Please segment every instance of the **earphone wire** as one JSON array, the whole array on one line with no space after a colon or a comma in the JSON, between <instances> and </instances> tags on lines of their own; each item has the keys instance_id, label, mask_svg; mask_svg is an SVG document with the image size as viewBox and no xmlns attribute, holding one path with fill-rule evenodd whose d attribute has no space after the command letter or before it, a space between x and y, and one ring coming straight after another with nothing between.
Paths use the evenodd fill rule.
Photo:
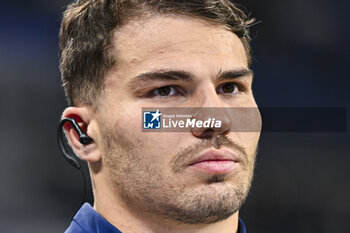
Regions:
<instances>
[{"instance_id":1,"label":"earphone wire","mask_svg":"<svg viewBox=\"0 0 350 233\"><path fill-rule=\"evenodd\" d=\"M57 139L58 145L63 157L74 167L79 170L82 176L83 180L83 197L81 202L77 209L74 213L72 217L72 220L76 214L84 203L86 202L87 197L87 185L86 176L83 170L81 165L73 156L69 155L64 144L63 140L63 136L62 127L63 127L65 123L69 122L73 125L72 121L74 121L74 119L70 118L65 118L60 121L60 122L58 126L57 133Z\"/></svg>"},{"instance_id":2,"label":"earphone wire","mask_svg":"<svg viewBox=\"0 0 350 233\"><path fill-rule=\"evenodd\" d=\"M83 182L83 197L81 202L78 208L75 212L73 216L72 215L72 220L76 214L86 201L87 199L87 181L85 173L81 167L79 170L82 176Z\"/></svg>"}]
</instances>

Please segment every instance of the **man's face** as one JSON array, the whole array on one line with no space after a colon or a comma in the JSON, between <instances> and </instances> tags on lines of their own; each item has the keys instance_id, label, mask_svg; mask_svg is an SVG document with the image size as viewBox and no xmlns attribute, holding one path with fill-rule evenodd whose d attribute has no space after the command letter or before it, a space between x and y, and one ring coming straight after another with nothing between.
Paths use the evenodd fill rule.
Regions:
<instances>
[{"instance_id":1,"label":"man's face","mask_svg":"<svg viewBox=\"0 0 350 233\"><path fill-rule=\"evenodd\" d=\"M211 223L226 219L239 209L248 192L251 181L259 136L259 132L237 132L233 130L211 131L204 137L201 132L166 132L152 133L142 132L141 125L142 107L257 107L251 90L252 76L249 72L242 76L234 78L230 77L218 78L223 73L229 71L248 70L246 53L241 42L237 36L225 29L193 18L164 16L157 16L143 21L131 22L117 30L113 43L117 59L116 69L110 71L106 78L102 102L97 114L103 148L102 153L102 165L104 174L113 192L127 204L129 208L147 213L155 214L164 218L185 223ZM226 155L236 155L237 161L213 161L214 165L203 162L199 165L192 164L202 153ZM180 78L184 73L191 78ZM260 116L255 120L260 123Z\"/></svg>"}]
</instances>

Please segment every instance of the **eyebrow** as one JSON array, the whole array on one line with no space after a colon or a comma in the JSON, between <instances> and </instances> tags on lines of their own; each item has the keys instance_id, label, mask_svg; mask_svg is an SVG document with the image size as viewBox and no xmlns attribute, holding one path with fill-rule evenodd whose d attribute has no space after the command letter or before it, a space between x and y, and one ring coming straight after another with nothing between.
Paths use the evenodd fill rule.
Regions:
<instances>
[{"instance_id":1,"label":"eyebrow","mask_svg":"<svg viewBox=\"0 0 350 233\"><path fill-rule=\"evenodd\" d=\"M140 74L133 78L128 84L129 87L134 88L141 86L146 83L150 81L179 81L194 82L194 75L186 71L180 70L156 70L158 71L153 71ZM230 80L241 77L251 75L253 76L253 71L250 69L244 68L235 69L226 71L220 71L216 78L217 81Z\"/></svg>"},{"instance_id":2,"label":"eyebrow","mask_svg":"<svg viewBox=\"0 0 350 233\"><path fill-rule=\"evenodd\" d=\"M250 76L254 77L254 73L251 69L245 68L241 68L239 69L224 71L220 71L218 75L217 76L217 80L220 81L226 80L230 80L241 77Z\"/></svg>"}]
</instances>

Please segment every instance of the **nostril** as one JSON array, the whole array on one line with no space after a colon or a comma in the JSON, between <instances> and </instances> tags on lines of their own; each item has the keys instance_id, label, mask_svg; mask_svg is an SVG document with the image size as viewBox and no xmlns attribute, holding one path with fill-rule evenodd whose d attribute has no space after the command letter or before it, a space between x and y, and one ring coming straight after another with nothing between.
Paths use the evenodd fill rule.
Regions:
<instances>
[{"instance_id":1,"label":"nostril","mask_svg":"<svg viewBox=\"0 0 350 233\"><path fill-rule=\"evenodd\" d=\"M197 129L196 131L195 129L193 133L196 137L200 138L205 139L210 139L214 137L215 135L215 131L212 129L201 130Z\"/></svg>"}]
</instances>

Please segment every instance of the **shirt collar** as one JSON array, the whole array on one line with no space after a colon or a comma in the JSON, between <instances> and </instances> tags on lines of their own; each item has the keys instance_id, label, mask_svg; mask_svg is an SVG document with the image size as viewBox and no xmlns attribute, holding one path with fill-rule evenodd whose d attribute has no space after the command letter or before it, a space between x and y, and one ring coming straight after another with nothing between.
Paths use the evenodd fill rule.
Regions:
<instances>
[{"instance_id":1,"label":"shirt collar","mask_svg":"<svg viewBox=\"0 0 350 233\"><path fill-rule=\"evenodd\" d=\"M242 220L239 218L238 233L246 233L246 229L244 224Z\"/></svg>"},{"instance_id":2,"label":"shirt collar","mask_svg":"<svg viewBox=\"0 0 350 233\"><path fill-rule=\"evenodd\" d=\"M80 209L77 213L73 219L73 221L77 222L85 231L93 233L122 233L118 229L111 224L105 219L97 212L95 211L89 203L85 203ZM246 233L246 229L244 224L242 220L239 217L238 232L239 233Z\"/></svg>"},{"instance_id":3,"label":"shirt collar","mask_svg":"<svg viewBox=\"0 0 350 233\"><path fill-rule=\"evenodd\" d=\"M77 222L86 232L91 233L121 233L118 229L111 224L105 219L97 212L95 211L89 203L85 203L80 209L77 213L73 219L73 221Z\"/></svg>"}]
</instances>

